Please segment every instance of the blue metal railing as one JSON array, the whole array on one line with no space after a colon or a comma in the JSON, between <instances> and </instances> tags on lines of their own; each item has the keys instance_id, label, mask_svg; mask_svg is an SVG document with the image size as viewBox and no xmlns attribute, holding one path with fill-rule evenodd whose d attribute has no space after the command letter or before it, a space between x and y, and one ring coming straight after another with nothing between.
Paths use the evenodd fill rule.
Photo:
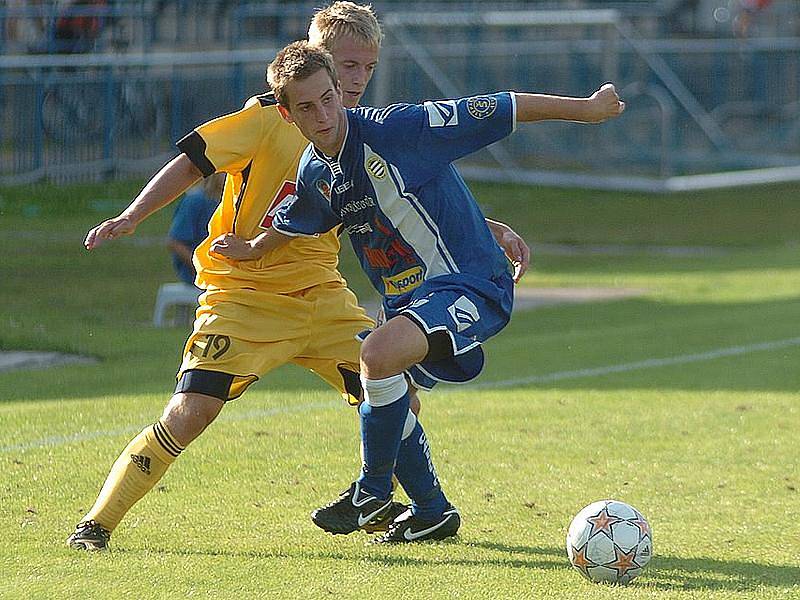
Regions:
<instances>
[{"instance_id":1,"label":"blue metal railing","mask_svg":"<svg viewBox=\"0 0 800 600\"><path fill-rule=\"evenodd\" d=\"M406 39L391 32L382 53L381 64L364 102L368 104L409 101L503 89L536 90L576 95L590 93L612 68L619 87L631 96L623 119L597 128L565 124L545 124L523 128L491 156L484 153L472 158L474 164L498 171L498 165L602 174L666 176L734 169L781 167L800 163L800 39L704 40L624 39L613 45L603 37L537 36L509 27L501 35L477 29L457 40L411 31ZM0 181L26 181L44 177L63 178L129 173L146 174L175 152L174 141L198 124L214 116L237 109L248 96L264 91L264 67L277 51L277 45L249 50L132 54L75 54L28 56L0 56ZM699 127L695 111L700 109L710 127ZM718 144L708 131L719 131Z\"/></svg>"}]
</instances>

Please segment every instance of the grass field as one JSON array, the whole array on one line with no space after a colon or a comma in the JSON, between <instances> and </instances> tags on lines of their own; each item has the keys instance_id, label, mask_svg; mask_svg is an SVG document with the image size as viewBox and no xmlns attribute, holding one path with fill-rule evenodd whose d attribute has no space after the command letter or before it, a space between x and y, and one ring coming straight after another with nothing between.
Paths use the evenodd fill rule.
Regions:
<instances>
[{"instance_id":1,"label":"grass field","mask_svg":"<svg viewBox=\"0 0 800 600\"><path fill-rule=\"evenodd\" d=\"M444 487L465 518L459 537L453 541L389 548L367 545L368 536L331 537L314 528L308 511L332 498L358 471L357 421L352 411L311 375L290 366L270 375L234 404L187 450L157 488L132 510L112 537L113 552L92 556L67 550L63 540L94 499L111 464L133 434L156 419L168 397L186 331L178 329L155 330L149 325L156 288L173 277L161 241L169 219L168 210L143 225L136 237L87 254L80 245L86 229L127 202L137 183L0 189L0 349L58 350L97 357L99 364L0 373L0 525L6 536L0 598L102 597L107 598L482 598L655 599L800 598L800 473L797 448L800 423L800 195L792 185L665 197L496 186L475 186L488 214L515 224L531 242L547 244L521 285L635 287L645 294L623 301L550 307L517 314L507 329L487 345L488 366L478 385L448 389L423 397L423 416ZM626 589L589 584L568 566L563 545L569 519L584 505L607 496L630 502L648 517L654 529L655 557L644 574ZM345 253L345 269L354 287L366 298L366 285ZM663 246L691 247L691 251L665 252Z\"/></svg>"}]
</instances>

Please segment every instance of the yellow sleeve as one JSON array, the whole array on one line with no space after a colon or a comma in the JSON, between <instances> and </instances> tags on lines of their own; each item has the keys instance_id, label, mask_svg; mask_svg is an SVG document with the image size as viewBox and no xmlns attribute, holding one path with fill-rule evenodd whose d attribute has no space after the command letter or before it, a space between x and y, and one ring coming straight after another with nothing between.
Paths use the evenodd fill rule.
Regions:
<instances>
[{"instance_id":1,"label":"yellow sleeve","mask_svg":"<svg viewBox=\"0 0 800 600\"><path fill-rule=\"evenodd\" d=\"M260 96L249 99L243 108L236 112L216 118L201 125L177 142L178 147L206 177L216 172L239 173L252 161L262 141L263 117L263 103Z\"/></svg>"}]
</instances>

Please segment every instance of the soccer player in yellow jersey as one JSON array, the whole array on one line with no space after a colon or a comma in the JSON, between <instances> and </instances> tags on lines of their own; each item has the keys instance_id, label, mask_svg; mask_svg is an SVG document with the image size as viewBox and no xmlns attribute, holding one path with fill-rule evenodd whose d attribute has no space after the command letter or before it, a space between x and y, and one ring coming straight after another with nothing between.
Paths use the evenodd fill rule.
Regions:
<instances>
[{"instance_id":1,"label":"soccer player in yellow jersey","mask_svg":"<svg viewBox=\"0 0 800 600\"><path fill-rule=\"evenodd\" d=\"M297 128L283 120L270 93L249 98L242 110L202 124L177 143L181 153L160 170L121 214L96 226L87 233L85 247L90 251L108 240L133 234L138 223L173 201L200 178L220 171L227 174L221 203L209 222L209 236L194 252L198 286L203 288L193 330L187 341L175 391L159 420L135 436L115 462L96 501L66 542L75 549L105 550L112 532L130 508L156 484L183 450L215 419L227 401L237 398L258 378L288 361L312 370L355 405L360 399L358 332L374 326L337 270L339 243L337 232L295 241L262 260L233 262L216 257L209 251L213 240L230 233L249 240L268 228L276 208L294 193L294 181L300 156L308 143ZM369 7L338 1L315 15L308 34L312 42L324 45L335 56L346 106L357 106L377 63L381 39L380 25ZM529 258L527 245L506 225L490 222L492 232L516 266L517 277L525 271ZM385 528L396 513L382 514L374 529Z\"/></svg>"}]
</instances>

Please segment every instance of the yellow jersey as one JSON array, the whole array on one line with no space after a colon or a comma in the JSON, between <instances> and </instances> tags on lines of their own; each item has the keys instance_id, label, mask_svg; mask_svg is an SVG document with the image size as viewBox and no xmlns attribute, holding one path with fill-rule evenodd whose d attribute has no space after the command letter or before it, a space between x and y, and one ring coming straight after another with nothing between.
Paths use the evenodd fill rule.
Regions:
<instances>
[{"instance_id":1,"label":"yellow jersey","mask_svg":"<svg viewBox=\"0 0 800 600\"><path fill-rule=\"evenodd\" d=\"M252 261L230 262L214 257L209 253L211 242L220 235L232 233L249 240L268 228L279 205L294 195L298 162L308 142L294 125L287 123L278 112L277 103L272 94L263 94L249 99L241 110L206 122L176 143L178 147L206 177L218 171L227 174L221 202L209 222L209 235L195 250L193 262L197 271L196 285L205 289L226 289L249 288L270 292L289 293L309 288L323 283L343 280L337 269L340 245L337 230L312 238L306 237L298 238L257 260Z\"/></svg>"}]
</instances>

